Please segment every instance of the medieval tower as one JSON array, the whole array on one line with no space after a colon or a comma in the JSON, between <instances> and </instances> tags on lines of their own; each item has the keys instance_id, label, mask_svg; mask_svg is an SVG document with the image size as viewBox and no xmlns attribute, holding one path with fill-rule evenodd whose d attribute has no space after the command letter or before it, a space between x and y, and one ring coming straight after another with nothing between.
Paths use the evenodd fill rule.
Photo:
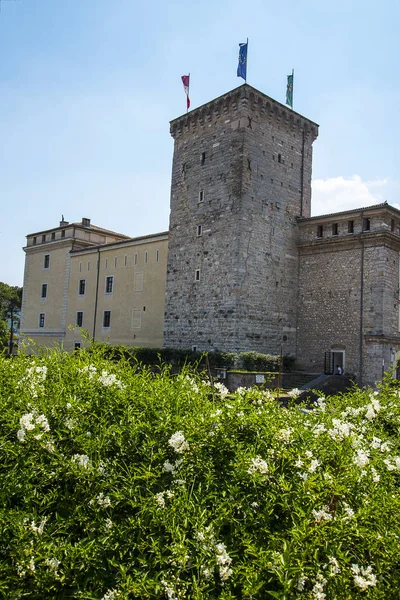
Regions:
<instances>
[{"instance_id":1,"label":"medieval tower","mask_svg":"<svg viewBox=\"0 0 400 600\"><path fill-rule=\"evenodd\" d=\"M295 355L296 344L298 277L297 218L310 217L312 155L312 144L318 134L318 125L245 84L236 89L171 122L171 133L174 139L165 316L165 346L203 350L278 352L282 344L285 355Z\"/></svg>"}]
</instances>

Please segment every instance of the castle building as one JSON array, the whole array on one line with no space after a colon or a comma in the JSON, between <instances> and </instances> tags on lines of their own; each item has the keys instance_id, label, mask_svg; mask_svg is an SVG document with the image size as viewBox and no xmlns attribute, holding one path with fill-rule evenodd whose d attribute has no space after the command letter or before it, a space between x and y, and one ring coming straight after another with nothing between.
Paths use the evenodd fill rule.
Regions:
<instances>
[{"instance_id":1,"label":"castle building","mask_svg":"<svg viewBox=\"0 0 400 600\"><path fill-rule=\"evenodd\" d=\"M370 384L381 378L383 371L395 366L400 358L399 273L400 237L400 211L386 204L311 218L312 145L318 135L318 125L246 84L170 122L174 144L169 231L135 239L91 225L89 218L73 224L62 221L59 228L27 235L21 332L43 345L61 343L69 350L82 343L79 327L87 330L91 339L141 346L187 348L202 350L280 352L295 357L299 367L314 372L332 372L339 366L353 374L359 384Z\"/></svg>"}]
</instances>

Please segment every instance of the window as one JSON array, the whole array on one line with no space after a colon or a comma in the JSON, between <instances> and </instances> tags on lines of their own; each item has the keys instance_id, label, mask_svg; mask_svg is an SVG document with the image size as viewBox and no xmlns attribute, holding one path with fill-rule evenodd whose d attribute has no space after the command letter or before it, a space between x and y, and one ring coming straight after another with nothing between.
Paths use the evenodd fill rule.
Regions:
<instances>
[{"instance_id":1,"label":"window","mask_svg":"<svg viewBox=\"0 0 400 600\"><path fill-rule=\"evenodd\" d=\"M50 255L48 254L47 253L44 257L44 268L47 269L49 268L50 264Z\"/></svg>"},{"instance_id":2,"label":"window","mask_svg":"<svg viewBox=\"0 0 400 600\"><path fill-rule=\"evenodd\" d=\"M333 223L332 226L332 234L333 236L337 236L338 234L338 223Z\"/></svg>"},{"instance_id":3,"label":"window","mask_svg":"<svg viewBox=\"0 0 400 600\"><path fill-rule=\"evenodd\" d=\"M145 255L145 259L144 261L146 265L148 262L148 253L146 250Z\"/></svg>"},{"instance_id":4,"label":"window","mask_svg":"<svg viewBox=\"0 0 400 600\"><path fill-rule=\"evenodd\" d=\"M108 260L106 257L105 262L105 270L107 270L108 266Z\"/></svg>"},{"instance_id":5,"label":"window","mask_svg":"<svg viewBox=\"0 0 400 600\"><path fill-rule=\"evenodd\" d=\"M160 262L159 261L159 251L157 248L156 253L156 263Z\"/></svg>"},{"instance_id":6,"label":"window","mask_svg":"<svg viewBox=\"0 0 400 600\"><path fill-rule=\"evenodd\" d=\"M370 231L370 218L366 217L364 217L363 220L363 231Z\"/></svg>"},{"instance_id":7,"label":"window","mask_svg":"<svg viewBox=\"0 0 400 600\"><path fill-rule=\"evenodd\" d=\"M111 311L109 310L107 310L103 312L103 326L104 328L108 328L110 327L111 317Z\"/></svg>"},{"instance_id":8,"label":"window","mask_svg":"<svg viewBox=\"0 0 400 600\"><path fill-rule=\"evenodd\" d=\"M278 154L278 163L282 163L283 161L282 162L282 158L281 154Z\"/></svg>"},{"instance_id":9,"label":"window","mask_svg":"<svg viewBox=\"0 0 400 600\"><path fill-rule=\"evenodd\" d=\"M140 308L134 308L132 309L132 313L131 328L134 329L140 329L141 327L142 312Z\"/></svg>"},{"instance_id":10,"label":"window","mask_svg":"<svg viewBox=\"0 0 400 600\"><path fill-rule=\"evenodd\" d=\"M124 266L128 265L127 264L127 255L125 255L124 258Z\"/></svg>"},{"instance_id":11,"label":"window","mask_svg":"<svg viewBox=\"0 0 400 600\"><path fill-rule=\"evenodd\" d=\"M204 201L204 192L205 191L201 190L199 192L199 200L197 201L202 202Z\"/></svg>"},{"instance_id":12,"label":"window","mask_svg":"<svg viewBox=\"0 0 400 600\"><path fill-rule=\"evenodd\" d=\"M205 161L206 154L204 151L201 155L201 165L204 165Z\"/></svg>"},{"instance_id":13,"label":"window","mask_svg":"<svg viewBox=\"0 0 400 600\"><path fill-rule=\"evenodd\" d=\"M52 241L55 240L55 232L52 232L51 235L51 239Z\"/></svg>"},{"instance_id":14,"label":"window","mask_svg":"<svg viewBox=\"0 0 400 600\"><path fill-rule=\"evenodd\" d=\"M197 236L201 236L202 234L202 225L198 225L197 228Z\"/></svg>"},{"instance_id":15,"label":"window","mask_svg":"<svg viewBox=\"0 0 400 600\"><path fill-rule=\"evenodd\" d=\"M144 276L143 272L139 272L134 274L134 291L139 292L143 291L144 283Z\"/></svg>"},{"instance_id":16,"label":"window","mask_svg":"<svg viewBox=\"0 0 400 600\"><path fill-rule=\"evenodd\" d=\"M323 236L323 225L318 225L317 230L317 238L322 238Z\"/></svg>"},{"instance_id":17,"label":"window","mask_svg":"<svg viewBox=\"0 0 400 600\"><path fill-rule=\"evenodd\" d=\"M42 236L42 243L46 242L46 236L44 233Z\"/></svg>"},{"instance_id":18,"label":"window","mask_svg":"<svg viewBox=\"0 0 400 600\"><path fill-rule=\"evenodd\" d=\"M35 235L33 238L33 245L36 245L37 241L37 237Z\"/></svg>"},{"instance_id":19,"label":"window","mask_svg":"<svg viewBox=\"0 0 400 600\"><path fill-rule=\"evenodd\" d=\"M114 260L114 268L118 267L117 266L117 257L115 257Z\"/></svg>"},{"instance_id":20,"label":"window","mask_svg":"<svg viewBox=\"0 0 400 600\"><path fill-rule=\"evenodd\" d=\"M200 269L197 269L195 272L195 281L200 281Z\"/></svg>"},{"instance_id":21,"label":"window","mask_svg":"<svg viewBox=\"0 0 400 600\"><path fill-rule=\"evenodd\" d=\"M197 352L197 346L196 345L192 345L192 350L193 352Z\"/></svg>"},{"instance_id":22,"label":"window","mask_svg":"<svg viewBox=\"0 0 400 600\"><path fill-rule=\"evenodd\" d=\"M41 298L46 298L47 296L47 283L43 283L41 289Z\"/></svg>"},{"instance_id":23,"label":"window","mask_svg":"<svg viewBox=\"0 0 400 600\"><path fill-rule=\"evenodd\" d=\"M79 342L75 342L74 345L74 349L77 350L81 349L81 343Z\"/></svg>"},{"instance_id":24,"label":"window","mask_svg":"<svg viewBox=\"0 0 400 600\"><path fill-rule=\"evenodd\" d=\"M138 256L137 252L134 256L134 265L136 266L138 262Z\"/></svg>"},{"instance_id":25,"label":"window","mask_svg":"<svg viewBox=\"0 0 400 600\"><path fill-rule=\"evenodd\" d=\"M76 314L76 326L81 327L83 326L83 311L77 311Z\"/></svg>"},{"instance_id":26,"label":"window","mask_svg":"<svg viewBox=\"0 0 400 600\"><path fill-rule=\"evenodd\" d=\"M80 295L84 295L85 293L86 284L86 280L85 279L81 279L80 281L79 279L79 289L78 294Z\"/></svg>"},{"instance_id":27,"label":"window","mask_svg":"<svg viewBox=\"0 0 400 600\"><path fill-rule=\"evenodd\" d=\"M90 261L88 261L87 266L87 270L89 273L90 269Z\"/></svg>"},{"instance_id":28,"label":"window","mask_svg":"<svg viewBox=\"0 0 400 600\"><path fill-rule=\"evenodd\" d=\"M354 234L354 222L353 220L349 220L348 223L348 233L352 234L353 232Z\"/></svg>"},{"instance_id":29,"label":"window","mask_svg":"<svg viewBox=\"0 0 400 600\"><path fill-rule=\"evenodd\" d=\"M395 221L393 218L391 221L391 231L394 232L395 230Z\"/></svg>"},{"instance_id":30,"label":"window","mask_svg":"<svg viewBox=\"0 0 400 600\"><path fill-rule=\"evenodd\" d=\"M61 238L65 238L65 230L62 230L61 233Z\"/></svg>"},{"instance_id":31,"label":"window","mask_svg":"<svg viewBox=\"0 0 400 600\"><path fill-rule=\"evenodd\" d=\"M79 272L82 272L82 263L79 263Z\"/></svg>"},{"instance_id":32,"label":"window","mask_svg":"<svg viewBox=\"0 0 400 600\"><path fill-rule=\"evenodd\" d=\"M44 328L45 324L45 313L40 313L39 316L39 326L40 328Z\"/></svg>"},{"instance_id":33,"label":"window","mask_svg":"<svg viewBox=\"0 0 400 600\"><path fill-rule=\"evenodd\" d=\"M113 281L114 277L113 276L109 276L105 278L107 279L106 280L105 293L110 294L113 292Z\"/></svg>"}]
</instances>

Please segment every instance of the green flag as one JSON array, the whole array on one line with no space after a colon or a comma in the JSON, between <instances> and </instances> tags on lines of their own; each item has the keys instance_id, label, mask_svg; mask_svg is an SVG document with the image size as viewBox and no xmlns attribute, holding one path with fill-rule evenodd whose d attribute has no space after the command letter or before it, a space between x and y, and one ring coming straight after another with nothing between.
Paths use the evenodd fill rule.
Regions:
<instances>
[{"instance_id":1,"label":"green flag","mask_svg":"<svg viewBox=\"0 0 400 600\"><path fill-rule=\"evenodd\" d=\"M286 104L293 108L293 87L294 75L294 71L292 71L292 74L287 76L287 81L286 100Z\"/></svg>"}]
</instances>

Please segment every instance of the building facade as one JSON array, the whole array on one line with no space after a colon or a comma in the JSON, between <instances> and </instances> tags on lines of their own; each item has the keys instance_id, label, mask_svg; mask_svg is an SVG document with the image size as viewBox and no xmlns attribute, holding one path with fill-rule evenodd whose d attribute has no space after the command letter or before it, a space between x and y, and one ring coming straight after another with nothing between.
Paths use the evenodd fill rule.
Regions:
<instances>
[{"instance_id":1,"label":"building facade","mask_svg":"<svg viewBox=\"0 0 400 600\"><path fill-rule=\"evenodd\" d=\"M400 212L387 204L311 218L312 145L318 135L318 125L245 84L170 123L174 140L169 231L135 239L91 225L88 219L72 224L62 221L59 227L27 236L22 323L20 331L45 346L60 342L69 350L82 343L80 328L87 330L90 339L141 346L187 348L202 350L280 352L295 357L300 368L317 372L332 372L339 366L352 373L360 384L370 384L381 378L383 372L398 365L400 345L399 290Z\"/></svg>"}]
</instances>

